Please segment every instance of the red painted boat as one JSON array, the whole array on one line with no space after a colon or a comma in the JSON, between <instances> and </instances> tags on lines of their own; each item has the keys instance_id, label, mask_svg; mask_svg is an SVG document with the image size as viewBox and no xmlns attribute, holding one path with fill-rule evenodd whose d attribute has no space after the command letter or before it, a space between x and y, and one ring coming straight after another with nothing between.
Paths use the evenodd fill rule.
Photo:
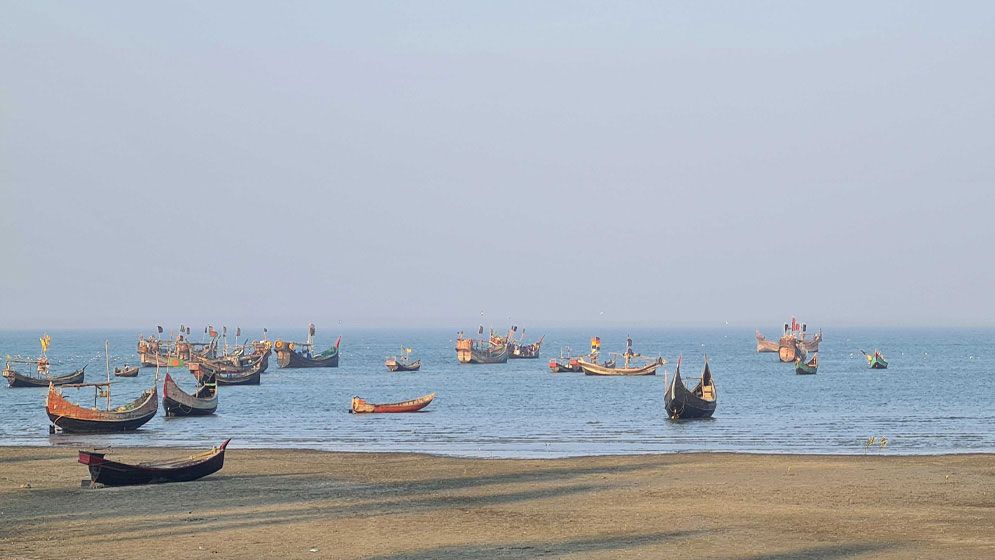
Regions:
<instances>
[{"instance_id":1,"label":"red painted boat","mask_svg":"<svg viewBox=\"0 0 995 560\"><path fill-rule=\"evenodd\" d=\"M412 400L402 402L385 404L372 404L357 396L353 396L350 413L398 413L415 412L424 408L433 401L437 393L432 393Z\"/></svg>"}]
</instances>

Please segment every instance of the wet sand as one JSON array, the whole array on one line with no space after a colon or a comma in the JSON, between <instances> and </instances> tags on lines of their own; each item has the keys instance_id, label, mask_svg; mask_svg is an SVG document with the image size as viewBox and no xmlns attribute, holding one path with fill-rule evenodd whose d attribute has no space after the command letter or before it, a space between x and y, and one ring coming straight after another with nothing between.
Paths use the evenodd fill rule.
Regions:
<instances>
[{"instance_id":1,"label":"wet sand","mask_svg":"<svg viewBox=\"0 0 995 560\"><path fill-rule=\"evenodd\" d=\"M790 456L714 454L657 455L539 460L458 459L410 454L358 454L287 450L229 450L223 471L193 483L121 488L80 488L87 469L76 462L75 448L0 448L0 558L60 559L71 558L376 558L714 558L718 559L799 558L911 558L974 559L995 557L995 456L884 457ZM129 461L185 454L175 449L120 449L109 456Z\"/></svg>"}]
</instances>

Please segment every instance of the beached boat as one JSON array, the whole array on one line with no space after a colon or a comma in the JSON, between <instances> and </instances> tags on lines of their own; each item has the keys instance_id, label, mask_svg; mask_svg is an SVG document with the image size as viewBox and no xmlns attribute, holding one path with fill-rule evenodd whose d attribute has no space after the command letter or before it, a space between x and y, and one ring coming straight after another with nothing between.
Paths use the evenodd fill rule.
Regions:
<instances>
[{"instance_id":1,"label":"beached boat","mask_svg":"<svg viewBox=\"0 0 995 560\"><path fill-rule=\"evenodd\" d=\"M488 364L507 363L509 356L510 348L508 343L494 340L493 333L491 338L487 340L476 340L469 338L465 338L462 332L457 334L456 347L457 359L459 363L474 364Z\"/></svg>"},{"instance_id":2,"label":"beached boat","mask_svg":"<svg viewBox=\"0 0 995 560\"><path fill-rule=\"evenodd\" d=\"M684 419L708 418L712 416L716 408L717 402L717 394L706 355L703 371L698 383L693 389L688 390L681 376L680 369L682 359L678 360L674 376L670 381L665 394L665 407L670 418L675 420Z\"/></svg>"},{"instance_id":3,"label":"beached boat","mask_svg":"<svg viewBox=\"0 0 995 560\"><path fill-rule=\"evenodd\" d=\"M806 363L801 355L795 360L795 366L796 374L816 374L818 367L818 354L816 354Z\"/></svg>"},{"instance_id":4,"label":"beached boat","mask_svg":"<svg viewBox=\"0 0 995 560\"><path fill-rule=\"evenodd\" d=\"M419 398L403 402L383 404L372 404L355 395L352 399L350 412L355 413L398 413L415 412L424 408L434 400L436 393L430 393Z\"/></svg>"},{"instance_id":5,"label":"beached boat","mask_svg":"<svg viewBox=\"0 0 995 560\"><path fill-rule=\"evenodd\" d=\"M277 340L274 345L279 367L287 369L294 368L315 368L338 367L339 357L339 349L342 337L338 337L333 347L317 355L313 355L315 328L313 322L309 325L307 341L303 343L291 342Z\"/></svg>"},{"instance_id":6,"label":"beached boat","mask_svg":"<svg viewBox=\"0 0 995 560\"><path fill-rule=\"evenodd\" d=\"M888 362L883 355L879 351L875 350L873 354L869 354L861 350L868 362L869 367L872 369L888 369Z\"/></svg>"},{"instance_id":7,"label":"beached boat","mask_svg":"<svg viewBox=\"0 0 995 560\"><path fill-rule=\"evenodd\" d=\"M190 481L199 479L218 471L223 468L225 450L231 439L227 439L218 447L206 452L179 459L131 464L107 460L104 453L79 450L78 462L88 467L92 482L108 486L134 485Z\"/></svg>"},{"instance_id":8,"label":"beached boat","mask_svg":"<svg viewBox=\"0 0 995 560\"><path fill-rule=\"evenodd\" d=\"M778 342L766 339L758 329L755 334L756 338L756 350L758 353L773 352L778 352L779 347Z\"/></svg>"},{"instance_id":9,"label":"beached boat","mask_svg":"<svg viewBox=\"0 0 995 560\"><path fill-rule=\"evenodd\" d=\"M392 372L404 372L419 371L421 364L420 359L412 360L411 357L412 349L408 348L402 348L402 353L398 355L388 357L385 361L385 365L388 370Z\"/></svg>"},{"instance_id":10,"label":"beached boat","mask_svg":"<svg viewBox=\"0 0 995 560\"><path fill-rule=\"evenodd\" d=\"M40 387L46 387L50 385L60 386L70 384L77 384L83 382L85 374L85 366L71 373L63 375L52 375L51 373L23 374L14 370L8 361L1 375L6 378L11 388Z\"/></svg>"},{"instance_id":11,"label":"beached boat","mask_svg":"<svg viewBox=\"0 0 995 560\"><path fill-rule=\"evenodd\" d=\"M139 372L139 368L134 366L128 366L126 365L122 367L116 367L113 372L114 376L119 377L136 377Z\"/></svg>"},{"instance_id":12,"label":"beached boat","mask_svg":"<svg viewBox=\"0 0 995 560\"><path fill-rule=\"evenodd\" d=\"M199 416L215 414L218 404L218 395L216 379L214 374L208 374L198 379L198 386L192 395L180 389L167 371L163 386L163 408L167 417L188 416Z\"/></svg>"}]
</instances>

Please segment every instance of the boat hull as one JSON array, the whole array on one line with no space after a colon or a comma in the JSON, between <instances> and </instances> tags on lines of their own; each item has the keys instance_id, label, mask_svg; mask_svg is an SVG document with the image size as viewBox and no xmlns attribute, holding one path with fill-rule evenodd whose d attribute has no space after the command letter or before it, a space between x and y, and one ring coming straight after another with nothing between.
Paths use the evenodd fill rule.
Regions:
<instances>
[{"instance_id":1,"label":"boat hull","mask_svg":"<svg viewBox=\"0 0 995 560\"><path fill-rule=\"evenodd\" d=\"M585 375L600 376L641 376L656 375L656 370L660 364L656 362L637 368L628 368L608 367L583 360L579 360L579 364Z\"/></svg>"},{"instance_id":2,"label":"boat hull","mask_svg":"<svg viewBox=\"0 0 995 560\"><path fill-rule=\"evenodd\" d=\"M794 336L788 335L789 336L782 337L779 342L778 355L781 362L787 363L791 363L795 361L799 354L797 340Z\"/></svg>"},{"instance_id":3,"label":"boat hull","mask_svg":"<svg viewBox=\"0 0 995 560\"><path fill-rule=\"evenodd\" d=\"M218 399L216 387L209 398L202 398L186 393L172 380L168 372L163 387L163 408L167 417L195 416L202 416L215 414L218 404Z\"/></svg>"},{"instance_id":4,"label":"boat hull","mask_svg":"<svg viewBox=\"0 0 995 560\"><path fill-rule=\"evenodd\" d=\"M665 408L670 419L674 420L691 419L701 419L713 417L717 404L717 398L705 399L698 396L694 391L688 390L684 384L680 374L679 364L665 394ZM711 375L706 361L705 371L702 376L703 382L707 379L711 385ZM711 386L714 396L714 385Z\"/></svg>"},{"instance_id":5,"label":"boat hull","mask_svg":"<svg viewBox=\"0 0 995 560\"><path fill-rule=\"evenodd\" d=\"M85 367L65 376L45 377L39 377L24 375L12 370L5 370L3 375L7 378L10 388L47 387L50 385L61 386L59 385L82 383L85 376Z\"/></svg>"},{"instance_id":6,"label":"boat hull","mask_svg":"<svg viewBox=\"0 0 995 560\"><path fill-rule=\"evenodd\" d=\"M392 372L411 372L420 370L420 360L410 363L405 363L394 360L388 360L384 363L387 369Z\"/></svg>"},{"instance_id":7,"label":"boat hull","mask_svg":"<svg viewBox=\"0 0 995 560\"><path fill-rule=\"evenodd\" d=\"M372 413L407 413L420 411L431 403L437 394L433 393L416 399L397 403L379 404L371 404L358 397L353 397L350 412L357 414Z\"/></svg>"},{"instance_id":8,"label":"boat hull","mask_svg":"<svg viewBox=\"0 0 995 560\"><path fill-rule=\"evenodd\" d=\"M135 401L111 411L105 411L81 406L66 400L52 385L46 400L46 411L52 424L64 432L88 433L118 432L135 430L153 418L158 410L157 386L148 390Z\"/></svg>"},{"instance_id":9,"label":"boat hull","mask_svg":"<svg viewBox=\"0 0 995 560\"><path fill-rule=\"evenodd\" d=\"M139 371L139 367L131 367L127 368L115 369L113 373L115 377L129 377L127 378L137 377Z\"/></svg>"},{"instance_id":10,"label":"boat hull","mask_svg":"<svg viewBox=\"0 0 995 560\"><path fill-rule=\"evenodd\" d=\"M226 440L217 450L204 454L203 459L194 456L187 462L174 467L167 467L142 464L135 465L106 460L105 454L83 451L79 451L79 462L87 466L92 482L108 486L119 486L191 481L199 479L223 469L225 449L230 440Z\"/></svg>"},{"instance_id":11,"label":"boat hull","mask_svg":"<svg viewBox=\"0 0 995 560\"><path fill-rule=\"evenodd\" d=\"M276 352L279 367L284 369L307 368L325 368L338 367L339 361L339 354L337 350L330 356L314 358L308 358L294 350L284 349L278 349Z\"/></svg>"}]
</instances>

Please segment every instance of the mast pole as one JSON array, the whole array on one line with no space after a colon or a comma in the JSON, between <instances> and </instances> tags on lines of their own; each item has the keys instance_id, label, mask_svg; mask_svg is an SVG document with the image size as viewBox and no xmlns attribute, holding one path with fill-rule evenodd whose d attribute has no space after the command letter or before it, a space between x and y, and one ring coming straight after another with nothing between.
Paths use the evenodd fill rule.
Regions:
<instances>
[{"instance_id":1,"label":"mast pole","mask_svg":"<svg viewBox=\"0 0 995 560\"><path fill-rule=\"evenodd\" d=\"M107 387L106 390L106 409L109 410L110 408L110 380L109 357L109 342L105 339L105 366Z\"/></svg>"}]
</instances>

